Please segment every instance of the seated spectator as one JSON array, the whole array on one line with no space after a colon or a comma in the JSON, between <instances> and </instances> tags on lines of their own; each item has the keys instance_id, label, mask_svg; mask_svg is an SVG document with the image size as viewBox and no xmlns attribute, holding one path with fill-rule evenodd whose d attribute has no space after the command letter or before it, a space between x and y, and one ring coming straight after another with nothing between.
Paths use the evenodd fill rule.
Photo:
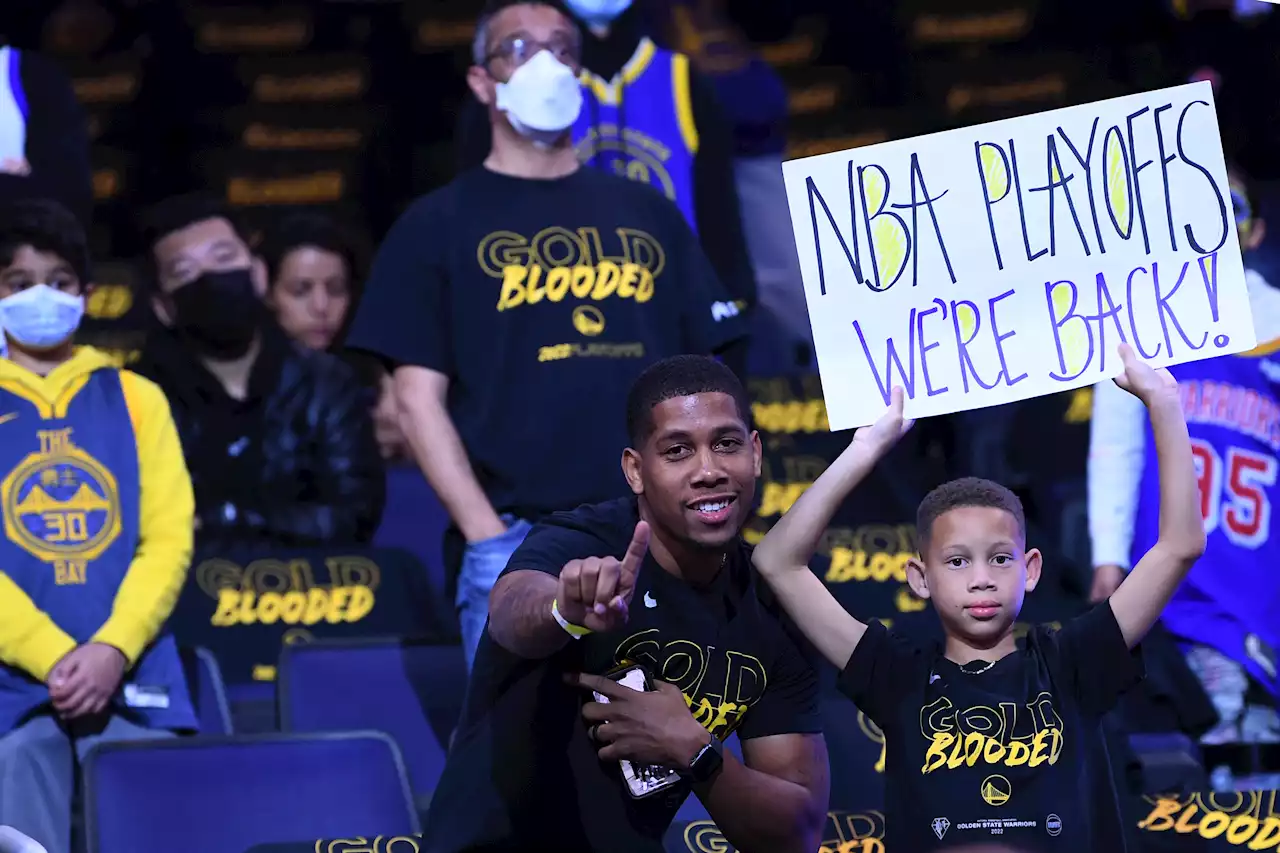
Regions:
<instances>
[{"instance_id":1,"label":"seated spectator","mask_svg":"<svg viewBox=\"0 0 1280 853\"><path fill-rule=\"evenodd\" d=\"M148 338L135 369L156 381L169 397L193 479L200 544L312 545L369 541L380 519L385 493L384 474L369 414L375 399L350 366L331 354L306 349L290 341L271 319L262 300L267 291L266 267L252 252L228 209L217 201L193 195L166 200L154 209L143 232L149 250L143 284L152 288L152 308L162 327Z\"/></svg>"},{"instance_id":2,"label":"seated spectator","mask_svg":"<svg viewBox=\"0 0 1280 853\"><path fill-rule=\"evenodd\" d=\"M285 218L268 233L260 249L268 274L267 300L283 330L300 345L318 350L328 350L342 331L354 299L358 264L354 244L339 225L328 217L317 214L297 214Z\"/></svg>"},{"instance_id":3,"label":"seated spectator","mask_svg":"<svg viewBox=\"0 0 1280 853\"><path fill-rule=\"evenodd\" d=\"M176 430L162 391L141 376L115 367L96 349L72 346L89 288L89 259L84 232L72 214L51 201L14 202L0 212L0 321L9 345L9 358L0 361L0 466L4 473L4 537L0 538L0 820L37 840L51 853L69 853L76 764L95 743L166 736L197 726L173 636L162 630L185 579L192 552L193 497Z\"/></svg>"},{"instance_id":4,"label":"seated spectator","mask_svg":"<svg viewBox=\"0 0 1280 853\"><path fill-rule=\"evenodd\" d=\"M57 66L40 55L11 46L7 42L20 27L20 9L9 9L11 0L4 0L0 14L0 203L29 198L55 198L87 225L93 202L87 121L68 76Z\"/></svg>"},{"instance_id":5,"label":"seated spectator","mask_svg":"<svg viewBox=\"0 0 1280 853\"><path fill-rule=\"evenodd\" d=\"M269 283L267 299L282 329L301 346L319 350L329 350L346 326L353 303L358 299L359 261L354 243L342 228L330 218L319 214L305 213L286 217L267 236L259 250L267 266ZM407 458L407 446L401 430L390 374L378 363L370 363L367 380L377 391L377 404L373 411L375 434L382 457L386 460Z\"/></svg>"}]
</instances>

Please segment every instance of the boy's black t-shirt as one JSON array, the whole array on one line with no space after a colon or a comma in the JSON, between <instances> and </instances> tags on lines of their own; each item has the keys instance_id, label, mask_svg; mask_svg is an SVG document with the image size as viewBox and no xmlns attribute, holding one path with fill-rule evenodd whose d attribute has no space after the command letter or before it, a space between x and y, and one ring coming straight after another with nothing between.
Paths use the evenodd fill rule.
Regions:
<instances>
[{"instance_id":1,"label":"boy's black t-shirt","mask_svg":"<svg viewBox=\"0 0 1280 853\"><path fill-rule=\"evenodd\" d=\"M721 739L736 731L749 755L749 739L781 734L821 732L817 679L795 634L750 567L750 548L740 541L709 588L697 589L661 569L649 555L639 573L628 624L615 632L587 635L545 661L522 660L497 644L486 633L481 640L461 722L426 823L424 850L432 852L554 850L563 853L661 852L663 834L690 790L685 783L638 801L628 794L617 762L601 762L580 713L591 692L563 683L565 672L606 674L625 661L641 663L652 675L680 686L696 719ZM569 560L598 556L623 557L639 517L635 500L626 498L552 515L534 528L510 561L507 571L534 570L556 575Z\"/></svg>"},{"instance_id":2,"label":"boy's black t-shirt","mask_svg":"<svg viewBox=\"0 0 1280 853\"><path fill-rule=\"evenodd\" d=\"M983 663L962 667L946 659L939 647L916 646L890 633L880 622L871 623L839 678L838 686L884 731L886 747L886 847L916 853L986 842L1039 851L1124 851L1124 842L1119 808L1100 727L1101 718L1143 675L1140 652L1128 650L1109 603L1102 603L1056 630L1034 627L1016 650L982 671Z\"/></svg>"},{"instance_id":3,"label":"boy's black t-shirt","mask_svg":"<svg viewBox=\"0 0 1280 853\"><path fill-rule=\"evenodd\" d=\"M620 469L620 455L627 442L622 413L631 382L653 361L680 353L714 354L744 335L744 316L725 294L681 212L654 188L586 167L555 180L520 179L477 168L414 203L397 222L381 245L346 344L376 354L392 364L426 367L449 377L448 408L481 485L497 510L530 517L628 494Z\"/></svg>"}]
</instances>

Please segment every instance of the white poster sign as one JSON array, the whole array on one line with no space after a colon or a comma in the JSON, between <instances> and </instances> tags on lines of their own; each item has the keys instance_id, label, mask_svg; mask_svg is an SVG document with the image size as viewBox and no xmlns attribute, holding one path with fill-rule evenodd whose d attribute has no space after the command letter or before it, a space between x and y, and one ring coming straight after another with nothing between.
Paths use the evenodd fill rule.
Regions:
<instances>
[{"instance_id":1,"label":"white poster sign","mask_svg":"<svg viewBox=\"0 0 1280 853\"><path fill-rule=\"evenodd\" d=\"M1211 85L1204 82L787 162L783 169L830 425L835 431L872 423L883 411L895 385L905 388L907 417L918 418L994 405L1094 384L1123 371L1115 348L1123 340L1153 366L1166 366L1249 350L1256 345Z\"/></svg>"}]
</instances>

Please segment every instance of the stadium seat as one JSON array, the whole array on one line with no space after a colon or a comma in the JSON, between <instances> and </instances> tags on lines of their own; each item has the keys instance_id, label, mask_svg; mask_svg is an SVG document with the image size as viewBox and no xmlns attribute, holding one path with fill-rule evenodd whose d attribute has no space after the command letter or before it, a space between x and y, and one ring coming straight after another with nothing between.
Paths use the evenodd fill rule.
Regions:
<instances>
[{"instance_id":1,"label":"stadium seat","mask_svg":"<svg viewBox=\"0 0 1280 853\"><path fill-rule=\"evenodd\" d=\"M277 689L281 731L289 732L315 732L366 729L384 731L396 740L405 755L411 787L420 798L431 794L443 768L449 739L461 711L467 677L460 645L434 645L398 640L353 640L349 641L323 641L284 647L279 667Z\"/></svg>"},{"instance_id":2,"label":"stadium seat","mask_svg":"<svg viewBox=\"0 0 1280 853\"><path fill-rule=\"evenodd\" d=\"M400 752L388 736L374 731L315 736L277 735L224 738L195 738L98 744L88 755L84 770L87 853L236 853L257 844L295 840L416 833L421 827L412 807Z\"/></svg>"},{"instance_id":3,"label":"stadium seat","mask_svg":"<svg viewBox=\"0 0 1280 853\"><path fill-rule=\"evenodd\" d=\"M181 654L185 676L194 702L201 733L207 735L229 735L234 733L230 709L220 668L217 661L209 650L204 648L183 648Z\"/></svg>"}]
</instances>

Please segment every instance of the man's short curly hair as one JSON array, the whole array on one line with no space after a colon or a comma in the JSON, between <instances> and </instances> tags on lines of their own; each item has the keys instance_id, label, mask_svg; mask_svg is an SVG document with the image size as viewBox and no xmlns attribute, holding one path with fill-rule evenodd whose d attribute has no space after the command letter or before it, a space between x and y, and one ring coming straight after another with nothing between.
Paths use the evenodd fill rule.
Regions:
<instances>
[{"instance_id":1,"label":"man's short curly hair","mask_svg":"<svg viewBox=\"0 0 1280 853\"><path fill-rule=\"evenodd\" d=\"M632 447L639 448L651 436L654 429L653 409L666 400L706 393L724 393L733 398L740 416L746 424L750 424L750 402L742 383L730 368L711 357L696 355L677 355L657 361L645 370L634 382L628 394L627 407L627 428Z\"/></svg>"},{"instance_id":2,"label":"man's short curly hair","mask_svg":"<svg viewBox=\"0 0 1280 853\"><path fill-rule=\"evenodd\" d=\"M45 199L24 199L0 205L0 266L7 267L12 264L17 251L26 245L38 251L55 255L71 266L83 287L92 281L91 259L86 233L78 219L66 208L56 201Z\"/></svg>"},{"instance_id":3,"label":"man's short curly hair","mask_svg":"<svg viewBox=\"0 0 1280 853\"><path fill-rule=\"evenodd\" d=\"M928 549L933 525L940 516L954 509L971 507L1000 509L1012 514L1017 523L1019 534L1025 542L1026 530L1025 512L1021 500L1008 488L990 480L974 477L966 477L947 482L930 491L919 504L916 521L918 549L922 555Z\"/></svg>"}]
</instances>

